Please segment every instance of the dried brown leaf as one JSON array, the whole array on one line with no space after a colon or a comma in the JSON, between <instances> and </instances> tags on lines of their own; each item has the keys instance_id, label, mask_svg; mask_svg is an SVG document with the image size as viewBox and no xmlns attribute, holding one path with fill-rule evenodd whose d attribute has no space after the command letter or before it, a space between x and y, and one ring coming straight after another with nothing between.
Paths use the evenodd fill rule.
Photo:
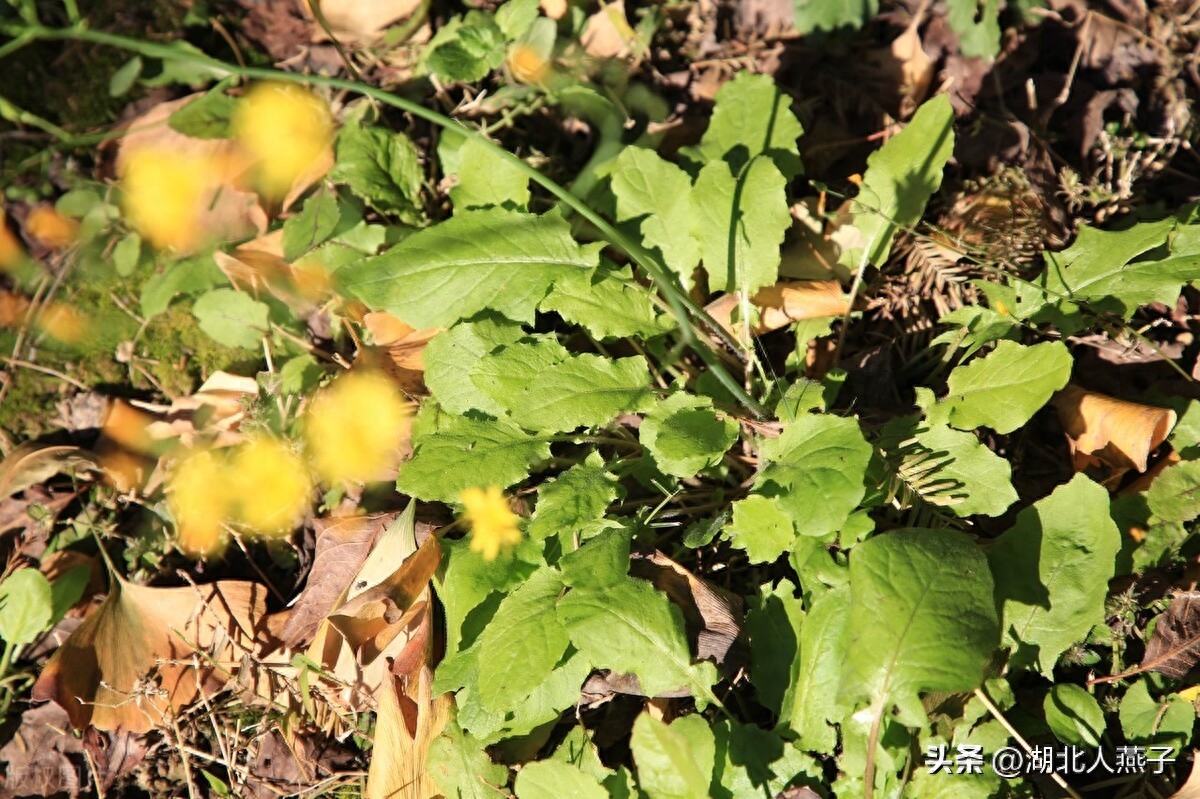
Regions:
<instances>
[{"instance_id":1,"label":"dried brown leaf","mask_svg":"<svg viewBox=\"0 0 1200 799\"><path fill-rule=\"evenodd\" d=\"M378 538L397 514L385 514L373 516L358 516L333 519L315 519L314 524L316 531L315 555L306 585L293 606L280 632L281 642L288 647L304 646L311 641L321 623L336 606L340 598L344 596Z\"/></svg>"},{"instance_id":2,"label":"dried brown leaf","mask_svg":"<svg viewBox=\"0 0 1200 799\"><path fill-rule=\"evenodd\" d=\"M781 328L795 321L832 316L842 316L850 307L850 299L836 280L801 280L797 281L785 281L759 290L751 299L751 304L759 311L759 322L752 328L754 333L761 335ZM721 296L706 306L706 310L713 319L727 330L736 335L742 324L733 322L734 313L739 311L741 304L741 294L733 293Z\"/></svg>"},{"instance_id":3,"label":"dried brown leaf","mask_svg":"<svg viewBox=\"0 0 1200 799\"><path fill-rule=\"evenodd\" d=\"M432 799L441 793L425 766L430 744L441 732L448 721L452 700L448 694L437 697L431 695L432 671L423 665L412 680L390 677L384 681L379 701L374 745L365 794L366 799Z\"/></svg>"},{"instance_id":4,"label":"dried brown leaf","mask_svg":"<svg viewBox=\"0 0 1200 799\"><path fill-rule=\"evenodd\" d=\"M1159 617L1138 671L1154 671L1175 679L1182 679L1200 660L1200 592L1187 592L1176 595L1167 610Z\"/></svg>"},{"instance_id":5,"label":"dried brown leaf","mask_svg":"<svg viewBox=\"0 0 1200 799\"><path fill-rule=\"evenodd\" d=\"M1174 410L1125 401L1070 385L1056 395L1054 402L1075 454L1077 471L1099 462L1120 470L1135 468L1141 472L1146 471L1149 454L1166 440L1176 421Z\"/></svg>"},{"instance_id":6,"label":"dried brown leaf","mask_svg":"<svg viewBox=\"0 0 1200 799\"><path fill-rule=\"evenodd\" d=\"M1168 799L1200 799L1200 756L1195 756L1195 752L1191 770L1188 779Z\"/></svg>"},{"instance_id":7,"label":"dried brown leaf","mask_svg":"<svg viewBox=\"0 0 1200 799\"><path fill-rule=\"evenodd\" d=\"M65 709L74 727L81 729L90 724L98 729L144 732L161 722L166 714L193 701L200 691L220 691L241 653L253 647L255 623L264 615L266 590L257 583L226 581L203 586L155 588L114 580L108 597L70 636L48 662L32 690L35 700L53 700Z\"/></svg>"},{"instance_id":8,"label":"dried brown leaf","mask_svg":"<svg viewBox=\"0 0 1200 799\"><path fill-rule=\"evenodd\" d=\"M100 468L94 454L79 447L66 445L43 446L29 441L17 447L0 462L0 499L5 499L38 484L59 473L91 471Z\"/></svg>"},{"instance_id":9,"label":"dried brown leaf","mask_svg":"<svg viewBox=\"0 0 1200 799\"><path fill-rule=\"evenodd\" d=\"M334 36L340 40L353 42L368 43L378 39L385 33L388 26L412 15L421 5L420 0L321 0L319 7ZM319 26L314 26L313 42L327 41L329 37ZM304 0L302 6L305 12L311 15L310 0Z\"/></svg>"}]
</instances>

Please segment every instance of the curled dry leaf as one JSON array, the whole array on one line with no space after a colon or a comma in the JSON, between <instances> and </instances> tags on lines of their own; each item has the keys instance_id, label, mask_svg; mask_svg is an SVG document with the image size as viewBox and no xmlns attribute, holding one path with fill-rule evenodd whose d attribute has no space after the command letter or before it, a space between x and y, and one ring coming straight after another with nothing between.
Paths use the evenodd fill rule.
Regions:
<instances>
[{"instance_id":1,"label":"curled dry leaf","mask_svg":"<svg viewBox=\"0 0 1200 799\"><path fill-rule=\"evenodd\" d=\"M1137 671L1155 671L1176 680L1183 679L1200 660L1200 592L1185 592L1174 597L1169 607L1159 618Z\"/></svg>"},{"instance_id":2,"label":"curled dry leaf","mask_svg":"<svg viewBox=\"0 0 1200 799\"><path fill-rule=\"evenodd\" d=\"M409 396L425 394L423 354L426 346L432 338L442 331L438 328L416 330L396 317L384 312L370 312L363 317L363 324L371 334L375 346L364 346L360 355L367 367L379 367L396 383L402 392Z\"/></svg>"},{"instance_id":3,"label":"curled dry leaf","mask_svg":"<svg viewBox=\"0 0 1200 799\"><path fill-rule=\"evenodd\" d=\"M836 280L815 281L811 280L784 281L758 291L751 299L751 304L758 310L759 318L752 331L760 335L784 327L792 322L807 319L843 315L850 307L850 299ZM734 293L721 296L706 306L706 311L725 329L736 335L741 327L741 323L732 321L741 304L741 294Z\"/></svg>"},{"instance_id":4,"label":"curled dry leaf","mask_svg":"<svg viewBox=\"0 0 1200 799\"><path fill-rule=\"evenodd\" d=\"M430 744L442 731L448 721L452 701L448 693L434 698L431 693L432 673L428 666L422 665L412 679L400 679L390 676L385 680L379 697L374 744L365 793L366 799L431 799L442 794L425 766Z\"/></svg>"},{"instance_id":5,"label":"curled dry leaf","mask_svg":"<svg viewBox=\"0 0 1200 799\"><path fill-rule=\"evenodd\" d=\"M336 38L343 41L369 43L382 37L389 25L409 17L421 6L420 0L321 0L319 7L331 31ZM319 25L314 25L312 42L328 41L329 37ZM300 4L307 15L312 17L311 0L305 0Z\"/></svg>"},{"instance_id":6,"label":"curled dry leaf","mask_svg":"<svg viewBox=\"0 0 1200 799\"><path fill-rule=\"evenodd\" d=\"M101 730L147 731L162 721L165 715L192 702L201 691L216 692L225 686L230 671L254 642L254 627L265 611L265 587L251 582L224 581L208 585L171 588L145 587L114 579L107 599L78 627L49 660L33 688L33 699L54 701L65 709L74 728L81 729L89 725Z\"/></svg>"},{"instance_id":7,"label":"curled dry leaf","mask_svg":"<svg viewBox=\"0 0 1200 799\"><path fill-rule=\"evenodd\" d=\"M1053 399L1060 418L1072 446L1077 471L1096 463L1102 463L1119 470L1134 468L1142 472L1146 471L1149 454L1166 440L1176 421L1174 410L1129 402L1069 385Z\"/></svg>"},{"instance_id":8,"label":"curled dry leaf","mask_svg":"<svg viewBox=\"0 0 1200 799\"><path fill-rule=\"evenodd\" d=\"M88 451L75 446L64 445L52 446L41 446L27 441L17 447L0 462L0 499L8 498L59 473L80 472L98 469L99 465L94 455Z\"/></svg>"},{"instance_id":9,"label":"curled dry leaf","mask_svg":"<svg viewBox=\"0 0 1200 799\"><path fill-rule=\"evenodd\" d=\"M1174 793L1168 799L1200 799L1200 753L1194 752L1192 766L1188 778L1182 786Z\"/></svg>"},{"instance_id":10,"label":"curled dry leaf","mask_svg":"<svg viewBox=\"0 0 1200 799\"><path fill-rule=\"evenodd\" d=\"M597 58L617 58L626 56L630 52L629 45L637 37L627 19L623 0L603 4L599 11L587 18L581 36L581 43L588 54Z\"/></svg>"}]
</instances>

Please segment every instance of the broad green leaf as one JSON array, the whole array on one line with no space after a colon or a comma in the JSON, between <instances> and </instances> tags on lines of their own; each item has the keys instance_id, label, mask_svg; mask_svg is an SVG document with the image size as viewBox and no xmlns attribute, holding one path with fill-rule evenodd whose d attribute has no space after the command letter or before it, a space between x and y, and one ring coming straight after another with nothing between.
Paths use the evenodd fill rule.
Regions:
<instances>
[{"instance_id":1,"label":"broad green leaf","mask_svg":"<svg viewBox=\"0 0 1200 799\"><path fill-rule=\"evenodd\" d=\"M50 582L37 569L23 568L12 573L0 583L0 639L11 645L29 644L49 628L54 615L54 598Z\"/></svg>"},{"instance_id":2,"label":"broad green leaf","mask_svg":"<svg viewBox=\"0 0 1200 799\"><path fill-rule=\"evenodd\" d=\"M855 547L850 557L850 637L839 689L840 698L848 702L869 701L876 721L886 716L892 704L898 708L897 720L909 726L923 726L927 721L918 693L925 691L969 691L982 683L984 663L997 646L1000 637L992 581L986 559L968 535L944 530L904 529L877 536Z\"/></svg>"},{"instance_id":3,"label":"broad green leaf","mask_svg":"<svg viewBox=\"0 0 1200 799\"><path fill-rule=\"evenodd\" d=\"M1120 533L1109 515L1108 491L1081 474L1019 514L1013 527L998 538L988 557L996 583L996 599L1000 605L1005 644L1015 647L1009 662L1009 668L1027 668L1033 664L1049 677L1060 654L1074 643L1083 639L1094 625L1103 623L1105 599L1120 545Z\"/></svg>"},{"instance_id":4,"label":"broad green leaf","mask_svg":"<svg viewBox=\"0 0 1200 799\"><path fill-rule=\"evenodd\" d=\"M865 21L875 16L879 10L878 0L793 0L794 23L799 34L804 35L816 30L836 31L840 28L859 29Z\"/></svg>"},{"instance_id":5,"label":"broad green leaf","mask_svg":"<svg viewBox=\"0 0 1200 799\"><path fill-rule=\"evenodd\" d=\"M1105 728L1104 714L1094 696L1079 686L1068 683L1062 683L1054 686L1046 696L1043 705L1046 722L1057 738L1064 743L1095 749L1099 748Z\"/></svg>"},{"instance_id":6,"label":"broad green leaf","mask_svg":"<svg viewBox=\"0 0 1200 799\"><path fill-rule=\"evenodd\" d=\"M993 351L953 370L948 379L949 395L933 404L927 392L919 403L924 405L930 425L946 424L964 430L987 426L999 433L1010 433L1025 424L1070 378L1072 359L1065 344L1056 341L1027 346L1010 341L1000 341Z\"/></svg>"},{"instance_id":7,"label":"broad green leaf","mask_svg":"<svg viewBox=\"0 0 1200 799\"><path fill-rule=\"evenodd\" d=\"M579 724L571 728L550 757L555 761L570 765L578 770L595 778L599 781L611 776L615 773L603 764L599 756L598 748L592 738L592 733Z\"/></svg>"},{"instance_id":8,"label":"broad green leaf","mask_svg":"<svg viewBox=\"0 0 1200 799\"><path fill-rule=\"evenodd\" d=\"M192 138L201 139L228 139L233 135L232 120L239 104L238 100L226 94L223 86L219 86L184 105L173 113L168 119L169 128Z\"/></svg>"},{"instance_id":9,"label":"broad green leaf","mask_svg":"<svg viewBox=\"0 0 1200 799\"><path fill-rule=\"evenodd\" d=\"M973 515L998 516L1019 498L1011 482L1011 467L1008 462L983 445L973 433L957 431L945 426L935 426L917 433L916 440L931 453L931 461L941 464L932 475L933 479L953 481L958 485L948 493L958 499L949 506L954 514L961 517Z\"/></svg>"},{"instance_id":10,"label":"broad green leaf","mask_svg":"<svg viewBox=\"0 0 1200 799\"><path fill-rule=\"evenodd\" d=\"M654 458L658 468L665 473L680 478L690 478L700 471L717 464L737 439L739 427L735 420L727 416L718 419L710 399L680 392L672 395L657 403L644 418L639 431L639 438Z\"/></svg>"},{"instance_id":11,"label":"broad green leaf","mask_svg":"<svg viewBox=\"0 0 1200 799\"><path fill-rule=\"evenodd\" d=\"M568 796L580 799L608 799L609 794L594 777L584 773L574 766L554 760L542 760L526 764L518 774L515 784L516 799L561 799Z\"/></svg>"},{"instance_id":12,"label":"broad green leaf","mask_svg":"<svg viewBox=\"0 0 1200 799\"><path fill-rule=\"evenodd\" d=\"M516 396L520 397L527 388L532 378L572 356L553 334L527 337L482 357L471 367L470 379L476 389L486 397L488 405L498 407L501 415L508 413Z\"/></svg>"},{"instance_id":13,"label":"broad green leaf","mask_svg":"<svg viewBox=\"0 0 1200 799\"><path fill-rule=\"evenodd\" d=\"M334 233L342 214L336 193L322 187L305 201L300 213L292 216L283 224L283 256L285 261L292 262L327 239Z\"/></svg>"},{"instance_id":14,"label":"broad green leaf","mask_svg":"<svg viewBox=\"0 0 1200 799\"><path fill-rule=\"evenodd\" d=\"M475 386L470 377L482 357L519 340L523 335L520 325L500 319L483 319L475 322L462 323L436 336L427 344L424 356L426 385L444 410L460 415L474 408L497 417L504 414L504 408Z\"/></svg>"},{"instance_id":15,"label":"broad green leaf","mask_svg":"<svg viewBox=\"0 0 1200 799\"><path fill-rule=\"evenodd\" d=\"M1196 711L1192 703L1177 694L1173 694L1157 699L1151 698L1146 680L1139 680L1129 688L1121 701L1119 715L1121 727L1127 741L1136 744L1170 743L1182 747L1191 737L1192 729L1196 719Z\"/></svg>"},{"instance_id":16,"label":"broad green leaf","mask_svg":"<svg viewBox=\"0 0 1200 799\"><path fill-rule=\"evenodd\" d=\"M548 366L541 363L512 360L511 383L519 382L520 386L496 386L490 396L504 406L513 420L526 429L547 432L569 431L577 428L603 425L622 412L637 412L647 409L653 401L653 393L649 385L649 369L646 360L640 356L611 360L602 356L583 353ZM504 350L501 356L516 351L518 344Z\"/></svg>"},{"instance_id":17,"label":"broad green leaf","mask_svg":"<svg viewBox=\"0 0 1200 799\"><path fill-rule=\"evenodd\" d=\"M496 10L495 21L507 40L515 40L524 35L538 16L538 0L508 0Z\"/></svg>"},{"instance_id":18,"label":"broad green leaf","mask_svg":"<svg viewBox=\"0 0 1200 799\"><path fill-rule=\"evenodd\" d=\"M573 644L593 662L594 666L636 676L644 693L651 696L685 687L698 699L707 699L717 678L715 667L710 663L693 664L680 611L648 582L628 577L622 582L600 589L574 588L558 602L558 617L567 629Z\"/></svg>"},{"instance_id":19,"label":"broad green leaf","mask_svg":"<svg viewBox=\"0 0 1200 799\"><path fill-rule=\"evenodd\" d=\"M346 185L352 193L381 212L399 214L405 221L416 222L420 218L416 211L424 176L417 147L403 134L363 123L360 119L358 124L346 124L338 134L336 145L336 162L328 177L333 182Z\"/></svg>"},{"instance_id":20,"label":"broad green leaf","mask_svg":"<svg viewBox=\"0 0 1200 799\"><path fill-rule=\"evenodd\" d=\"M635 720L630 744L637 772L639 788L651 799L695 799L709 795L709 785L711 778L711 756L709 769L706 773L697 761L696 753L691 742L683 733L643 712Z\"/></svg>"},{"instance_id":21,"label":"broad green leaf","mask_svg":"<svg viewBox=\"0 0 1200 799\"><path fill-rule=\"evenodd\" d=\"M760 587L758 596L753 598L746 616L745 629L750 641L750 675L759 702L778 716L782 716L782 707L790 706L793 687L793 671L797 666L800 653L799 640L805 615L799 600L794 596L796 589L791 581L783 578L775 588Z\"/></svg>"},{"instance_id":22,"label":"broad green leaf","mask_svg":"<svg viewBox=\"0 0 1200 799\"><path fill-rule=\"evenodd\" d=\"M1200 515L1200 461L1185 461L1167 467L1153 481L1146 497L1150 510L1164 521L1173 522L1188 522Z\"/></svg>"},{"instance_id":23,"label":"broad green leaf","mask_svg":"<svg viewBox=\"0 0 1200 799\"><path fill-rule=\"evenodd\" d=\"M838 530L865 495L863 480L873 449L865 439L856 420L824 415L808 415L788 424L779 438L762 442L760 455L766 463L754 486L759 493L774 498L791 518L798 534L819 537Z\"/></svg>"},{"instance_id":24,"label":"broad green leaf","mask_svg":"<svg viewBox=\"0 0 1200 799\"><path fill-rule=\"evenodd\" d=\"M445 82L473 82L483 79L491 70L500 66L504 58L504 35L491 14L472 10L461 19L443 27L427 46L424 62L427 67Z\"/></svg>"},{"instance_id":25,"label":"broad green leaf","mask_svg":"<svg viewBox=\"0 0 1200 799\"><path fill-rule=\"evenodd\" d=\"M269 307L264 303L252 299L249 295L233 289L214 289L197 298L192 310L201 330L217 342L226 346L260 349L262 338L270 331L269 316Z\"/></svg>"},{"instance_id":26,"label":"broad green leaf","mask_svg":"<svg viewBox=\"0 0 1200 799\"><path fill-rule=\"evenodd\" d=\"M796 733L798 743L803 750L831 754L837 745L837 734L832 724L840 719L842 707L838 699L838 687L850 637L851 594L848 587L844 586L826 592L813 602L800 630L799 656L793 665L791 687L780 715L780 726L785 725Z\"/></svg>"},{"instance_id":27,"label":"broad green leaf","mask_svg":"<svg viewBox=\"0 0 1200 799\"><path fill-rule=\"evenodd\" d=\"M414 450L412 458L401 466L396 486L401 492L426 501L456 502L458 495L465 488L494 485L505 488L525 478L532 464L549 457L550 451L546 439L533 437L506 421L484 421L463 417L452 417L445 425L425 435L414 437Z\"/></svg>"},{"instance_id":28,"label":"broad green leaf","mask_svg":"<svg viewBox=\"0 0 1200 799\"><path fill-rule=\"evenodd\" d=\"M471 689L457 695L460 706L460 721L480 742L488 745L509 738L525 735L553 721L574 707L579 701L581 688L592 670L589 660L579 653L574 653L539 683L524 701L499 711L488 710Z\"/></svg>"},{"instance_id":29,"label":"broad green leaf","mask_svg":"<svg viewBox=\"0 0 1200 799\"><path fill-rule=\"evenodd\" d=\"M692 230L691 178L680 167L663 159L652 150L632 146L624 148L611 167L611 186L616 199L616 217L623 222L641 218L640 228L645 247L658 249L667 265L676 275L685 288L690 289L694 270L700 259L700 244Z\"/></svg>"},{"instance_id":30,"label":"broad green leaf","mask_svg":"<svg viewBox=\"0 0 1200 799\"><path fill-rule=\"evenodd\" d=\"M288 359L279 369L279 389L283 394L301 395L315 388L325 374L325 371L313 356L305 354Z\"/></svg>"},{"instance_id":31,"label":"broad green leaf","mask_svg":"<svg viewBox=\"0 0 1200 799\"><path fill-rule=\"evenodd\" d=\"M601 589L623 582L626 578L630 560L631 531L615 527L587 540L578 548L565 554L559 562L566 584L576 588Z\"/></svg>"},{"instance_id":32,"label":"broad green leaf","mask_svg":"<svg viewBox=\"0 0 1200 799\"><path fill-rule=\"evenodd\" d=\"M1001 42L1001 30L999 20L1000 0L948 0L946 19L953 31L958 35L960 48L963 55L970 57L981 57L990 61L998 54Z\"/></svg>"},{"instance_id":33,"label":"broad green leaf","mask_svg":"<svg viewBox=\"0 0 1200 799\"><path fill-rule=\"evenodd\" d=\"M541 540L560 533L577 534L583 541L605 528L604 515L609 505L618 497L617 479L606 470L600 457L594 453L583 463L577 464L553 479L545 482L539 487L537 506L526 530L533 540Z\"/></svg>"},{"instance_id":34,"label":"broad green leaf","mask_svg":"<svg viewBox=\"0 0 1200 799\"><path fill-rule=\"evenodd\" d=\"M735 174L760 154L770 159L784 177L791 178L803 171L797 141L803 133L802 127L791 110L791 98L781 91L770 76L743 71L722 86L714 98L715 107L699 146L682 150L682 155L700 166L723 159Z\"/></svg>"},{"instance_id":35,"label":"broad green leaf","mask_svg":"<svg viewBox=\"0 0 1200 799\"><path fill-rule=\"evenodd\" d=\"M484 665L480 672L478 684L480 700L492 710L505 710L525 699L550 673L563 656L569 643L567 633L555 616L555 603L563 587L563 576L556 568L544 567L533 574L518 588L503 600L479 639L479 657Z\"/></svg>"},{"instance_id":36,"label":"broad green leaf","mask_svg":"<svg viewBox=\"0 0 1200 799\"><path fill-rule=\"evenodd\" d=\"M508 769L504 765L494 764L478 740L463 731L456 720L451 720L441 734L431 743L427 760L427 772L447 799L496 799L507 796Z\"/></svg>"},{"instance_id":37,"label":"broad green leaf","mask_svg":"<svg viewBox=\"0 0 1200 799\"><path fill-rule=\"evenodd\" d=\"M754 796L771 797L786 795L783 790L790 784L820 785L827 781L821 765L793 743L785 741L775 733L754 725L721 720L712 726L716 741L714 781L709 795L715 799L738 799Z\"/></svg>"},{"instance_id":38,"label":"broad green leaf","mask_svg":"<svg viewBox=\"0 0 1200 799\"><path fill-rule=\"evenodd\" d=\"M1018 320L1012 316L1000 313L987 307L967 305L945 314L938 320L939 324L956 326L932 340L930 346L946 344L952 347L964 349L963 358L968 358L985 345L998 340L1019 338L1021 330Z\"/></svg>"},{"instance_id":39,"label":"broad green leaf","mask_svg":"<svg viewBox=\"0 0 1200 799\"><path fill-rule=\"evenodd\" d=\"M52 625L63 619L66 614L81 598L91 577L91 568L85 564L81 564L60 575L51 585L52 613L48 626Z\"/></svg>"},{"instance_id":40,"label":"broad green leaf","mask_svg":"<svg viewBox=\"0 0 1200 799\"><path fill-rule=\"evenodd\" d=\"M868 167L854 205L854 222L866 246L865 253L859 248L847 249L840 260L843 265L855 270L865 263L881 267L889 255L896 232L913 227L920 219L929 199L941 184L943 170L953 150L953 111L947 96L940 94L922 105L904 129L868 158Z\"/></svg>"},{"instance_id":41,"label":"broad green leaf","mask_svg":"<svg viewBox=\"0 0 1200 799\"><path fill-rule=\"evenodd\" d=\"M567 321L585 328L599 340L629 337L651 338L671 328L672 322L669 318L657 315L650 290L635 283L628 269L610 270L603 267L594 272L570 272L556 280L540 307L541 311L555 311Z\"/></svg>"},{"instance_id":42,"label":"broad green leaf","mask_svg":"<svg viewBox=\"0 0 1200 799\"><path fill-rule=\"evenodd\" d=\"M448 191L456 212L496 206L514 210L526 210L530 199L529 176L518 167L498 155L495 150L476 137L466 137L457 152L458 165L452 174L456 175L456 182Z\"/></svg>"},{"instance_id":43,"label":"broad green leaf","mask_svg":"<svg viewBox=\"0 0 1200 799\"><path fill-rule=\"evenodd\" d=\"M182 260L166 265L163 270L150 276L143 285L140 300L141 314L148 319L165 312L177 295L189 295L198 294L214 287L227 284L228 280L217 266L210 253Z\"/></svg>"},{"instance_id":44,"label":"broad green leaf","mask_svg":"<svg viewBox=\"0 0 1200 799\"><path fill-rule=\"evenodd\" d=\"M712 290L750 293L777 282L782 240L792 223L786 199L784 177L768 158L756 157L735 176L724 161L712 160L701 170L691 194L692 206L691 231L700 244L703 264Z\"/></svg>"},{"instance_id":45,"label":"broad green leaf","mask_svg":"<svg viewBox=\"0 0 1200 799\"><path fill-rule=\"evenodd\" d=\"M526 564L487 560L479 553L471 550L468 540L442 540L444 570L440 580L435 580L434 584L445 611L446 647L448 655L460 651L462 639L469 636L473 643L477 629L463 629L468 617L496 592L507 592L517 587L534 569Z\"/></svg>"},{"instance_id":46,"label":"broad green leaf","mask_svg":"<svg viewBox=\"0 0 1200 799\"><path fill-rule=\"evenodd\" d=\"M228 70L219 66L196 46L182 39L177 39L160 44L160 50L176 51L168 54L160 60L161 70L155 75L142 78L142 84L151 88L174 85L186 85L194 88L230 76Z\"/></svg>"},{"instance_id":47,"label":"broad green leaf","mask_svg":"<svg viewBox=\"0 0 1200 799\"><path fill-rule=\"evenodd\" d=\"M773 562L790 549L796 536L795 528L792 518L782 510L777 499L759 494L753 494L732 504L732 519L725 532L726 537L734 547L744 550L750 562L756 564Z\"/></svg>"},{"instance_id":48,"label":"broad green leaf","mask_svg":"<svg viewBox=\"0 0 1200 799\"><path fill-rule=\"evenodd\" d=\"M575 270L593 270L598 264L599 245L580 246L572 239L567 223L555 212L540 216L493 209L459 213L450 219L412 235L382 255L344 268L339 273L344 289L374 309L388 311L416 328L447 327L487 309L517 321L532 322L535 310L557 277Z\"/></svg>"}]
</instances>

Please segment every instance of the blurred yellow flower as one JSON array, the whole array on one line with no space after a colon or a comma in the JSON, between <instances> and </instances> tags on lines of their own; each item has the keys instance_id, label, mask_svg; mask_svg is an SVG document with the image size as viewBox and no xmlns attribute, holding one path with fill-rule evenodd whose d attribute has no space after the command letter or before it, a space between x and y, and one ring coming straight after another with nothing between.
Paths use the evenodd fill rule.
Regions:
<instances>
[{"instance_id":1,"label":"blurred yellow flower","mask_svg":"<svg viewBox=\"0 0 1200 799\"><path fill-rule=\"evenodd\" d=\"M410 428L409 409L402 395L389 378L382 373L356 370L343 375L315 396L309 408L305 422L305 434L308 451L314 470L330 485L346 481L365 481L374 479L395 460L397 451Z\"/></svg>"},{"instance_id":2,"label":"blurred yellow flower","mask_svg":"<svg viewBox=\"0 0 1200 799\"><path fill-rule=\"evenodd\" d=\"M26 233L34 239L43 245L52 249L59 249L69 246L74 242L78 232L79 225L75 220L69 219L58 213L52 206L43 204L31 211L25 222Z\"/></svg>"},{"instance_id":3,"label":"blurred yellow flower","mask_svg":"<svg viewBox=\"0 0 1200 799\"><path fill-rule=\"evenodd\" d=\"M316 168L330 148L333 137L333 120L326 102L296 84L274 83L260 83L250 90L236 112L233 121L236 140L255 164L259 188L267 195L276 199L284 197L298 179Z\"/></svg>"},{"instance_id":4,"label":"blurred yellow flower","mask_svg":"<svg viewBox=\"0 0 1200 799\"><path fill-rule=\"evenodd\" d=\"M183 251L194 247L202 232L200 223L211 191L215 186L214 166L208 159L184 155L160 147L142 147L130 153L123 175L123 205L128 222L152 245L159 248L172 248Z\"/></svg>"},{"instance_id":5,"label":"blurred yellow flower","mask_svg":"<svg viewBox=\"0 0 1200 799\"><path fill-rule=\"evenodd\" d=\"M472 528L470 548L479 553L490 562L495 559L502 548L513 546L521 541L521 533L517 525L518 517L512 511L505 496L498 487L492 486L486 489L468 488L460 493L459 498L464 507L464 517Z\"/></svg>"},{"instance_id":6,"label":"blurred yellow flower","mask_svg":"<svg viewBox=\"0 0 1200 799\"><path fill-rule=\"evenodd\" d=\"M516 43L510 49L507 56L507 61L510 73L519 82L530 84L541 84L549 73L549 64L535 48L525 43Z\"/></svg>"},{"instance_id":7,"label":"blurred yellow flower","mask_svg":"<svg viewBox=\"0 0 1200 799\"><path fill-rule=\"evenodd\" d=\"M309 503L312 486L306 466L300 457L282 442L267 437L255 437L233 453L229 467L231 481L242 488L237 494L235 516L237 521L251 530L266 535L276 535L290 532L300 521Z\"/></svg>"},{"instance_id":8,"label":"blurred yellow flower","mask_svg":"<svg viewBox=\"0 0 1200 799\"><path fill-rule=\"evenodd\" d=\"M192 557L200 557L219 553L225 546L225 535L222 525L229 517L233 500L222 457L208 450L198 450L190 453L177 464L168 482L167 489L168 506L176 523L177 543L181 550Z\"/></svg>"}]
</instances>

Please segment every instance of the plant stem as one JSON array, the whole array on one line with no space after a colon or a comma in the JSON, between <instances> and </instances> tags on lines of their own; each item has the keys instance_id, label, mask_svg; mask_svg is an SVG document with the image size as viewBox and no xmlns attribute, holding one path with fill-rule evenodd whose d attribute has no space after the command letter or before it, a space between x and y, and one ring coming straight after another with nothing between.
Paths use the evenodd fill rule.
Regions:
<instances>
[{"instance_id":1,"label":"plant stem","mask_svg":"<svg viewBox=\"0 0 1200 799\"><path fill-rule=\"evenodd\" d=\"M12 642L4 641L3 649L0 653L0 680L6 678L11 667L11 663L15 654L16 646ZM0 722L6 719L13 696L13 688L5 684L3 688L3 694L0 698Z\"/></svg>"},{"instance_id":2,"label":"plant stem","mask_svg":"<svg viewBox=\"0 0 1200 799\"><path fill-rule=\"evenodd\" d=\"M478 139L496 155L516 168L594 226L608 243L624 252L648 274L662 292L680 323L680 330L686 344L691 345L726 389L757 419L766 418L766 412L723 367L709 342L697 335L692 323L692 318L727 346L736 351L739 343L708 315L675 281L668 268L640 243L632 240L565 188L524 161L466 125L418 103L371 86L345 79L285 72L277 70L233 65L203 54L76 26L63 29L32 27L27 31L32 39L85 41L114 47L152 58L187 62L208 67L215 71L244 78L317 84L362 94L438 126Z\"/></svg>"}]
</instances>

